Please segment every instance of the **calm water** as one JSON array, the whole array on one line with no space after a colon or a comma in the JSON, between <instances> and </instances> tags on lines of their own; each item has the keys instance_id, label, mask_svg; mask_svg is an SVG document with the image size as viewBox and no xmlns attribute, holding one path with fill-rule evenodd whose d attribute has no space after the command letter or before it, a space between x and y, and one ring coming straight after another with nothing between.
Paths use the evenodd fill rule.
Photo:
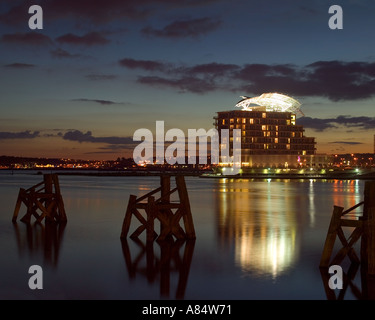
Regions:
<instances>
[{"instance_id":1,"label":"calm water","mask_svg":"<svg viewBox=\"0 0 375 320\"><path fill-rule=\"evenodd\" d=\"M11 221L19 187L28 188L42 180L42 175L0 173L0 299L201 299L239 300L270 299L327 299L319 269L319 263L333 207L337 205L348 208L363 200L364 182L359 180L342 181L338 180L244 180L186 178L197 238L195 242L161 246L156 242L146 247L144 243L137 243L130 239L124 242L120 240L121 229L129 194L142 195L159 186L159 177L109 177L63 176L59 177L68 220L65 230L48 230L40 226L28 227L20 221L14 226ZM44 290L30 290L28 286L28 268L34 264L42 266ZM346 300L357 299L349 288L344 296ZM360 273L352 282L361 290ZM27 209L22 205L20 215Z\"/></svg>"}]
</instances>

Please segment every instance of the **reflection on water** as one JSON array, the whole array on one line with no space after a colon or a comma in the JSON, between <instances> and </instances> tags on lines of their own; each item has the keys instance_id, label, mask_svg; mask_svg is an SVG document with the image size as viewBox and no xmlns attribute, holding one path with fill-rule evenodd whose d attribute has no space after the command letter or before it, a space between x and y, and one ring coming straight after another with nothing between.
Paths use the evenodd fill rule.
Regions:
<instances>
[{"instance_id":1,"label":"reflection on water","mask_svg":"<svg viewBox=\"0 0 375 320\"><path fill-rule=\"evenodd\" d=\"M290 190L285 183L282 185L278 183L250 180L235 180L221 179L220 184L220 192L218 196L218 212L219 218L218 225L220 238L224 243L234 239L235 251L235 262L240 266L244 273L255 273L259 275L269 275L275 277L292 265L298 255L297 226L297 216L296 199L290 194Z\"/></svg>"},{"instance_id":2,"label":"reflection on water","mask_svg":"<svg viewBox=\"0 0 375 320\"><path fill-rule=\"evenodd\" d=\"M69 217L69 228L47 228L43 225L27 225L20 223L13 226L11 220L19 186L35 184L41 177L25 175L2 176L0 183L0 255L2 259L0 265L0 298L33 299L162 299L168 298L187 299L324 299L332 297L326 296L318 266L334 205L348 208L363 200L363 180L296 180L204 179L192 177L186 180L197 234L196 243L137 243L129 239L121 243L119 237L129 194L141 195L159 186L159 177L108 177L64 176L61 180L64 201ZM31 264L50 265L44 270L46 289L37 292L27 288L28 269ZM360 273L356 272L355 280L348 282L345 299L364 297L364 284L371 289L370 284L359 282ZM355 273L347 272L348 280Z\"/></svg>"},{"instance_id":3,"label":"reflection on water","mask_svg":"<svg viewBox=\"0 0 375 320\"><path fill-rule=\"evenodd\" d=\"M135 279L138 274L142 277L146 277L149 284L153 284L159 280L160 284L160 294L161 298L170 298L171 276L173 272L178 274L178 281L175 296L176 299L183 299L185 294L195 244L195 240L175 240L171 237L162 241L146 241L146 244L139 239L129 241L138 246L138 252L132 255L127 238L122 238L121 241L123 253L129 276L130 279ZM154 249L154 246L159 248L159 256ZM181 250L182 256L180 255Z\"/></svg>"},{"instance_id":4,"label":"reflection on water","mask_svg":"<svg viewBox=\"0 0 375 320\"><path fill-rule=\"evenodd\" d=\"M258 276L269 276L276 277L293 266L298 259L301 243L301 237L306 218L310 227L315 226L320 195L322 191L316 189L322 186L322 182L313 179L299 181L272 179L261 180L249 179L220 179L217 198L218 229L220 245L226 246L232 243L235 249L235 262L241 269L244 275L254 274ZM340 205L344 201L345 208L352 206L361 199L359 180L335 180L327 183L333 184L333 203ZM342 195L343 191L352 193L352 196L343 199ZM300 193L296 193L296 185L301 188L305 188ZM331 207L327 206L327 212L330 213Z\"/></svg>"},{"instance_id":5,"label":"reflection on water","mask_svg":"<svg viewBox=\"0 0 375 320\"><path fill-rule=\"evenodd\" d=\"M18 251L21 256L27 254L31 256L36 256L42 253L46 265L50 265L53 267L57 267L59 259L59 255L66 225L66 223L60 223L50 222L45 224L37 223L32 224L26 223L28 224L23 223L20 227L16 221L13 224Z\"/></svg>"}]
</instances>

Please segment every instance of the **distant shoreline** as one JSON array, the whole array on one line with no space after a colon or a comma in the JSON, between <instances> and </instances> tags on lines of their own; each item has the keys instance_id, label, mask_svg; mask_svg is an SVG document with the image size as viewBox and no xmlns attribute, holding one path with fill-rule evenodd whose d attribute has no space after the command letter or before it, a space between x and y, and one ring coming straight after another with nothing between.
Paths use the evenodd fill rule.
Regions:
<instances>
[{"instance_id":1,"label":"distant shoreline","mask_svg":"<svg viewBox=\"0 0 375 320\"><path fill-rule=\"evenodd\" d=\"M177 175L192 176L209 179L290 179L325 179L348 180L375 180L375 172L369 172L364 174L360 174L351 172L339 172L323 174L316 174L280 173L276 174L268 173L270 174L258 173L249 173L237 175L218 175L210 172L194 171L121 171L101 170L97 171L93 170L50 170L46 169L42 170L28 169L19 169L15 170L7 169L2 169L1 171L11 172L15 174L29 172L30 174L39 175L51 173L55 173L62 176L91 176L114 177L142 177L168 175L173 176Z\"/></svg>"}]
</instances>

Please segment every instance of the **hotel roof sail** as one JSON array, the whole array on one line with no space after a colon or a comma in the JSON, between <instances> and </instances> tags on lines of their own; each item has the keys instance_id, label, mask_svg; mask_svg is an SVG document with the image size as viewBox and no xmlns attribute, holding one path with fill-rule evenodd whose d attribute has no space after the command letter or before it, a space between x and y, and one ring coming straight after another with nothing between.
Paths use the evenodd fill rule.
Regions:
<instances>
[{"instance_id":1,"label":"hotel roof sail","mask_svg":"<svg viewBox=\"0 0 375 320\"><path fill-rule=\"evenodd\" d=\"M238 102L235 106L242 108L242 110L250 111L254 111L266 108L265 111L280 112L291 112L295 114L300 116L304 116L303 112L300 109L301 105L302 104L295 99L286 95L281 94L277 93L263 93L262 95L255 97L249 98L251 97L242 96L243 99Z\"/></svg>"}]
</instances>

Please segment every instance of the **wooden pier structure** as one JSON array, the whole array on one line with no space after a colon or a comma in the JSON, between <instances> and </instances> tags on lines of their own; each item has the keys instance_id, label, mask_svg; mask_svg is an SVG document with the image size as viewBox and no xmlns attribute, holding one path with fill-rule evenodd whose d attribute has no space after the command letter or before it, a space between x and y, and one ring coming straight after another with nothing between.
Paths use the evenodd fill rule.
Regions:
<instances>
[{"instance_id":1,"label":"wooden pier structure","mask_svg":"<svg viewBox=\"0 0 375 320\"><path fill-rule=\"evenodd\" d=\"M143 231L146 231L146 237L147 241L153 241L156 239L161 241L171 237L181 240L186 239L195 239L195 232L189 199L184 177L183 175L175 175L176 187L171 189L171 175L160 175L160 187L138 198L134 195L130 195L122 227L121 238L126 238L130 230L132 215L142 224L129 236L133 239L137 239ZM160 221L160 233L155 232L155 221ZM178 196L177 201L171 201L172 194ZM154 197L159 193L159 198ZM182 218L183 224L179 224Z\"/></svg>"},{"instance_id":2,"label":"wooden pier structure","mask_svg":"<svg viewBox=\"0 0 375 320\"><path fill-rule=\"evenodd\" d=\"M342 207L338 206L334 206L319 266L326 294L329 300L342 300L348 287L350 287L355 297L359 299L375 300L375 181L365 181L364 200L346 210ZM350 266L347 273L343 272L343 288L337 298L333 290L329 288L328 283L329 279L328 268L333 265L340 265L346 256L350 259ZM354 278L360 265L361 267L361 279L362 293L353 282ZM338 237L341 243L341 247L333 257L335 242ZM355 251L354 247L360 238L360 251L359 256ZM362 215L354 212L356 208L363 207ZM350 234L347 238L343 228L350 228Z\"/></svg>"},{"instance_id":3,"label":"wooden pier structure","mask_svg":"<svg viewBox=\"0 0 375 320\"><path fill-rule=\"evenodd\" d=\"M340 264L347 255L352 263L361 263L364 268L366 268L368 274L375 276L375 181L365 181L364 200L352 207L346 210L342 207L338 206L334 207L320 263L320 267L328 267L331 265ZM336 238L340 240L342 247L331 261ZM358 256L353 247L361 237L361 241L360 256ZM363 211L362 215L350 214L350 212L363 205ZM342 227L354 228L347 239Z\"/></svg>"},{"instance_id":4,"label":"wooden pier structure","mask_svg":"<svg viewBox=\"0 0 375 320\"><path fill-rule=\"evenodd\" d=\"M25 215L20 220L26 223L30 223L33 216L39 224L44 218L46 222L66 222L67 220L63 199L61 194L59 182L57 174L43 174L43 181L27 189L20 188L14 212L12 221L16 222L22 203L26 206L27 210Z\"/></svg>"}]
</instances>

